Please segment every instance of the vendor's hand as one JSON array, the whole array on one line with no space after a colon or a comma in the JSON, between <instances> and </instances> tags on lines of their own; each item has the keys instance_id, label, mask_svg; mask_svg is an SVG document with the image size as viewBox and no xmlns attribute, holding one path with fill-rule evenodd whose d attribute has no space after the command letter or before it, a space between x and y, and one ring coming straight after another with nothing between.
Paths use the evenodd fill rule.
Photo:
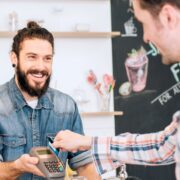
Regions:
<instances>
[{"instance_id":1,"label":"vendor's hand","mask_svg":"<svg viewBox=\"0 0 180 180\"><path fill-rule=\"evenodd\" d=\"M56 136L54 140L53 146L56 148L60 148L61 151L69 151L74 153L78 151L78 150L82 151L85 150L89 150L91 147L91 137L84 136L73 132L68 130L63 130L65 131L60 131Z\"/></svg>"},{"instance_id":2,"label":"vendor's hand","mask_svg":"<svg viewBox=\"0 0 180 180\"><path fill-rule=\"evenodd\" d=\"M37 160L39 159L35 157L31 157L29 154L25 154L20 157L20 158L15 161L14 160L15 166L15 167L19 172L24 173L31 173L36 175L45 177L45 175L38 169L36 165L37 165L39 160Z\"/></svg>"}]
</instances>

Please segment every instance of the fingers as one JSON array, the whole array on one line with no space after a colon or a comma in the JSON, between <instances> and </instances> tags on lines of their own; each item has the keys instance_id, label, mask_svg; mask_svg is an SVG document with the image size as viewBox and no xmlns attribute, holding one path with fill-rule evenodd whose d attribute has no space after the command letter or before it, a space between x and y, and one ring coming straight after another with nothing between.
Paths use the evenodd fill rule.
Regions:
<instances>
[{"instance_id":1,"label":"fingers","mask_svg":"<svg viewBox=\"0 0 180 180\"><path fill-rule=\"evenodd\" d=\"M52 145L54 148L58 148L60 152L66 152L69 150L64 147L62 142L60 141L62 140L57 140L59 141L54 141Z\"/></svg>"},{"instance_id":2,"label":"fingers","mask_svg":"<svg viewBox=\"0 0 180 180\"><path fill-rule=\"evenodd\" d=\"M37 167L35 169L34 167L33 174L34 174L39 176L46 177Z\"/></svg>"},{"instance_id":3,"label":"fingers","mask_svg":"<svg viewBox=\"0 0 180 180\"><path fill-rule=\"evenodd\" d=\"M58 148L60 148L60 151L69 151L74 153L78 151L80 147L79 144L80 146L80 141L81 137L84 137L81 135L68 130L63 130L65 131L60 131L56 136L54 140L53 147Z\"/></svg>"},{"instance_id":4,"label":"fingers","mask_svg":"<svg viewBox=\"0 0 180 180\"><path fill-rule=\"evenodd\" d=\"M67 132L71 132L68 130L63 130L59 131L55 137L54 141L56 141L61 140L61 136L65 136L63 135Z\"/></svg>"},{"instance_id":5,"label":"fingers","mask_svg":"<svg viewBox=\"0 0 180 180\"><path fill-rule=\"evenodd\" d=\"M25 157L28 163L27 166L29 166L30 169L32 169L33 174L37 174L36 175L45 177L45 175L38 169L36 165L38 164L39 160L37 157L32 157L28 154L27 153Z\"/></svg>"},{"instance_id":6,"label":"fingers","mask_svg":"<svg viewBox=\"0 0 180 180\"><path fill-rule=\"evenodd\" d=\"M25 154L21 156L22 160L28 162L26 163L34 164L34 165L38 164L39 160L37 157L32 157L28 154Z\"/></svg>"},{"instance_id":7,"label":"fingers","mask_svg":"<svg viewBox=\"0 0 180 180\"><path fill-rule=\"evenodd\" d=\"M55 141L54 139L53 145L52 143L53 147L58 148L61 148L61 151L64 149L62 148L61 147L61 142L58 140Z\"/></svg>"},{"instance_id":8,"label":"fingers","mask_svg":"<svg viewBox=\"0 0 180 180\"><path fill-rule=\"evenodd\" d=\"M35 174L39 176L41 176L45 177L45 176L37 167L38 161L39 163L39 159L35 157L31 157L29 154L25 154L23 155L18 159L15 161L16 168L20 170L23 173L27 172Z\"/></svg>"},{"instance_id":9,"label":"fingers","mask_svg":"<svg viewBox=\"0 0 180 180\"><path fill-rule=\"evenodd\" d=\"M69 138L68 134L72 131L67 130L63 130L59 132L57 132L59 133L55 136L54 141L52 145L54 146L52 147L59 148L60 148L60 151L66 151L65 147L64 146L64 142L67 142L67 138Z\"/></svg>"}]
</instances>

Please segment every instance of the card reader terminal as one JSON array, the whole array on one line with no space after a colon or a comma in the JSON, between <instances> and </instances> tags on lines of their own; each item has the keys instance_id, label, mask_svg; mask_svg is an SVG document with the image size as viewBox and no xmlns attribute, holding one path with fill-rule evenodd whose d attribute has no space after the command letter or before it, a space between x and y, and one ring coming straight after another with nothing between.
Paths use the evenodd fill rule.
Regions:
<instances>
[{"instance_id":1,"label":"card reader terminal","mask_svg":"<svg viewBox=\"0 0 180 180\"><path fill-rule=\"evenodd\" d=\"M59 158L55 155L49 147L46 147L42 146L40 147L35 147L31 148L30 153L31 156L36 157L39 159L39 164L38 162L37 166L44 174L47 178L51 178L64 177L65 175L65 168L63 164Z\"/></svg>"}]
</instances>

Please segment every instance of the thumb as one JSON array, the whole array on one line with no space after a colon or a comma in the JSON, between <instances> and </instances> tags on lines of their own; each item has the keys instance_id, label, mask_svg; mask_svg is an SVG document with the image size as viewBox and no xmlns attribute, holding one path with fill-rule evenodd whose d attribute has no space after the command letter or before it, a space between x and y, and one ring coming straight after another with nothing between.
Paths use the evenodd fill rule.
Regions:
<instances>
[{"instance_id":1,"label":"thumb","mask_svg":"<svg viewBox=\"0 0 180 180\"><path fill-rule=\"evenodd\" d=\"M31 157L30 162L33 164L38 164L39 160L37 157Z\"/></svg>"},{"instance_id":2,"label":"thumb","mask_svg":"<svg viewBox=\"0 0 180 180\"><path fill-rule=\"evenodd\" d=\"M38 164L39 160L37 157L33 157L29 156L28 158L28 162L35 165Z\"/></svg>"},{"instance_id":3,"label":"thumb","mask_svg":"<svg viewBox=\"0 0 180 180\"><path fill-rule=\"evenodd\" d=\"M54 141L52 145L53 145L53 147L57 148L61 148L62 144L62 142L58 141Z\"/></svg>"}]
</instances>

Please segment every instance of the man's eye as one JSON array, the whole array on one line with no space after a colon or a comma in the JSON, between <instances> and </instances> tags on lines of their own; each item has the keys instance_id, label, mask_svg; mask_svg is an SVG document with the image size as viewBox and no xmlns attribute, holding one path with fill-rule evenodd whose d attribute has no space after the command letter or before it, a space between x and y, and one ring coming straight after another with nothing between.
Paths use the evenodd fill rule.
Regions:
<instances>
[{"instance_id":1,"label":"man's eye","mask_svg":"<svg viewBox=\"0 0 180 180\"><path fill-rule=\"evenodd\" d=\"M47 57L46 60L48 61L52 61L52 58L51 57Z\"/></svg>"},{"instance_id":2,"label":"man's eye","mask_svg":"<svg viewBox=\"0 0 180 180\"><path fill-rule=\"evenodd\" d=\"M33 56L28 56L29 59L35 59L37 57Z\"/></svg>"}]
</instances>

